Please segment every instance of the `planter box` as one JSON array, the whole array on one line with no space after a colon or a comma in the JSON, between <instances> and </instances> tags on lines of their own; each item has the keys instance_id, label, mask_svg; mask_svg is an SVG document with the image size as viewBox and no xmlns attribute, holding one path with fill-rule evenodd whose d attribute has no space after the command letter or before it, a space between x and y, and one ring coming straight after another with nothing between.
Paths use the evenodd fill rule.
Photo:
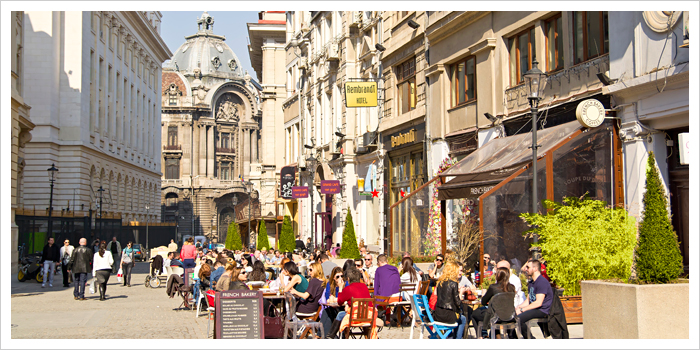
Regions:
<instances>
[{"instance_id":1,"label":"planter box","mask_svg":"<svg viewBox=\"0 0 700 350\"><path fill-rule=\"evenodd\" d=\"M689 339L689 284L674 284L640 285L594 281L581 281L582 309L585 339Z\"/></svg>"},{"instance_id":2,"label":"planter box","mask_svg":"<svg viewBox=\"0 0 700 350\"><path fill-rule=\"evenodd\" d=\"M567 324L579 324L583 322L582 311L582 300L581 296L566 296L564 297L560 297L561 302L564 309L566 318Z\"/></svg>"}]
</instances>

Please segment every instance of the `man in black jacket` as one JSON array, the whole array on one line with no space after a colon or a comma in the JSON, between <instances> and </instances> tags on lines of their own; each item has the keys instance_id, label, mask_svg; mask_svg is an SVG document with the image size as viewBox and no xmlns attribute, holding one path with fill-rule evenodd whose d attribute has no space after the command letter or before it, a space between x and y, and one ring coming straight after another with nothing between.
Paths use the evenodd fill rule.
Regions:
<instances>
[{"instance_id":1,"label":"man in black jacket","mask_svg":"<svg viewBox=\"0 0 700 350\"><path fill-rule=\"evenodd\" d=\"M304 243L301 239L299 235L297 235L295 243L295 249L296 249L300 252L305 249L305 247Z\"/></svg>"},{"instance_id":2,"label":"man in black jacket","mask_svg":"<svg viewBox=\"0 0 700 350\"><path fill-rule=\"evenodd\" d=\"M86 238L81 238L79 242L80 246L74 250L69 263L70 269L74 274L74 279L75 283L74 288L74 300L86 300L85 295L85 287L87 280L87 273L91 271L91 266L93 258L93 253L91 249L86 246L87 242Z\"/></svg>"},{"instance_id":3,"label":"man in black jacket","mask_svg":"<svg viewBox=\"0 0 700 350\"><path fill-rule=\"evenodd\" d=\"M52 285L56 267L60 261L60 256L59 247L54 244L54 238L50 237L47 244L45 245L40 263L43 265L43 277L42 288L44 288L48 277L49 287L54 287Z\"/></svg>"}]
</instances>

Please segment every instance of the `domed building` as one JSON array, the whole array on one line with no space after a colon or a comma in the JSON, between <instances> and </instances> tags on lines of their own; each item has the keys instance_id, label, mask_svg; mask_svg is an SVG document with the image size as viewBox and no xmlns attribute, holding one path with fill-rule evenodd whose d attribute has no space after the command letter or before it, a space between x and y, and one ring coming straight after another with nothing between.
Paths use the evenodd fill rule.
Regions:
<instances>
[{"instance_id":1,"label":"domed building","mask_svg":"<svg viewBox=\"0 0 700 350\"><path fill-rule=\"evenodd\" d=\"M215 243L223 241L229 223L235 221L241 224L240 231L245 245L249 240L247 226L249 211L251 215L251 227L255 230L257 221L260 217L259 191L261 170L259 156L262 113L260 106L261 86L252 80L248 72L243 73L239 59L225 42L225 36L214 34L214 19L205 11L197 21L198 30L195 34L185 37L186 41L175 51L171 59L163 64L162 94L162 216L164 222L177 222L178 239L186 235L207 236Z\"/></svg>"}]
</instances>

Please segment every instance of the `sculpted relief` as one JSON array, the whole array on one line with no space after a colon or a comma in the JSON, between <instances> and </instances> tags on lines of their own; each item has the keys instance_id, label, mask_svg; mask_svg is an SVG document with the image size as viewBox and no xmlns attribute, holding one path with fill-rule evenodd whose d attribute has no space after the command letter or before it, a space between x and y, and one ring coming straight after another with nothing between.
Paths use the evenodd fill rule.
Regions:
<instances>
[{"instance_id":1,"label":"sculpted relief","mask_svg":"<svg viewBox=\"0 0 700 350\"><path fill-rule=\"evenodd\" d=\"M240 118L241 106L238 102L236 97L231 94L224 94L219 100L217 104L215 115L216 120L219 121L237 122Z\"/></svg>"}]
</instances>

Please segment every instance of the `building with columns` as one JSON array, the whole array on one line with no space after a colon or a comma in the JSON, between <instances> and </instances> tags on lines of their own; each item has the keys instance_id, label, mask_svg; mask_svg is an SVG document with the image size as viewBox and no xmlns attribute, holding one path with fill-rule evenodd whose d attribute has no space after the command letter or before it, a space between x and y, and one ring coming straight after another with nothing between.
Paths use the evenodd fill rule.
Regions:
<instances>
[{"instance_id":1,"label":"building with columns","mask_svg":"<svg viewBox=\"0 0 700 350\"><path fill-rule=\"evenodd\" d=\"M120 231L122 222L142 221L159 221L160 213L157 209L159 202L161 170L160 141L160 90L161 65L171 54L160 36L160 11L121 12L105 11L64 12L28 11L24 13L22 60L21 65L24 102L32 107L33 137L24 146L23 175L17 185L24 193L17 197L18 214L23 216L24 228L20 227L20 234L36 242L47 234L71 238L74 244L79 237L107 239L110 233L95 230L95 218L110 219ZM53 193L53 209L54 225L47 225L50 193L49 169L53 163L58 170ZM101 215L95 215L101 197L102 201Z\"/></svg>"},{"instance_id":2,"label":"building with columns","mask_svg":"<svg viewBox=\"0 0 700 350\"><path fill-rule=\"evenodd\" d=\"M243 73L239 59L225 42L225 37L214 32L215 20L205 11L193 26L197 25L197 31L192 35L185 37L185 41L163 66L161 105L162 113L161 131L162 145L162 190L160 198L163 222L176 222L179 237L186 235L205 235L215 242L224 242L227 226L234 221L243 225L240 231L245 244L251 237L246 228L250 212L251 226L255 231L257 219L261 216L259 196L262 168L259 152L261 139L262 116L260 87L247 72ZM232 204L235 196L237 204Z\"/></svg>"}]
</instances>

